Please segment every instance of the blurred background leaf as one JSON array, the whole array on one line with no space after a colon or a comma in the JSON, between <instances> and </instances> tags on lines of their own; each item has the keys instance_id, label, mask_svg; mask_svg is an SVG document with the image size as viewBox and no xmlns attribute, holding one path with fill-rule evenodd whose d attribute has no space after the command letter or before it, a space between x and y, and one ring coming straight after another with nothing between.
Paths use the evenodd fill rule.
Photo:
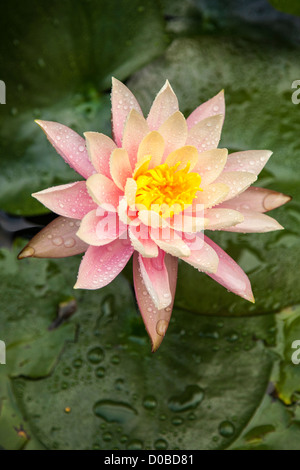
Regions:
<instances>
[{"instance_id":1,"label":"blurred background leaf","mask_svg":"<svg viewBox=\"0 0 300 470\"><path fill-rule=\"evenodd\" d=\"M288 13L294 15L300 15L300 6L298 1L296 0L269 0L272 5L277 9L283 12Z\"/></svg>"},{"instance_id":2,"label":"blurred background leaf","mask_svg":"<svg viewBox=\"0 0 300 470\"><path fill-rule=\"evenodd\" d=\"M168 42L162 13L157 2L146 0L119 1L89 0L42 2L38 0L27 2L13 0L5 7L5 13L0 18L0 50L1 78L6 84L6 106L1 106L0 115L0 207L10 213L31 215L45 211L29 195L36 190L76 179L77 175L56 155L33 119L60 121L80 132L92 130L110 133L110 105L109 92L112 76L117 76L122 80L163 52Z\"/></svg>"}]
</instances>

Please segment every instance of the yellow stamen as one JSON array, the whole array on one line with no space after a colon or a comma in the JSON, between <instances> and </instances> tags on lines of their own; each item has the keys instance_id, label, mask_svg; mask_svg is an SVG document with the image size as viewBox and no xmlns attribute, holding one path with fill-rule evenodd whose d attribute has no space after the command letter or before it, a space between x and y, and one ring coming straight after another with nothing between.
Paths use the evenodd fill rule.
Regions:
<instances>
[{"instance_id":1,"label":"yellow stamen","mask_svg":"<svg viewBox=\"0 0 300 470\"><path fill-rule=\"evenodd\" d=\"M185 207L191 205L195 197L197 192L203 190L200 188L201 178L198 173L189 172L190 162L188 162L185 168L178 170L182 162L177 162L175 165L170 167L166 164L159 165L152 169L140 172L134 176L137 184L136 200L135 201L137 207L150 209L161 214L164 217L170 217L184 210Z\"/></svg>"}]
</instances>

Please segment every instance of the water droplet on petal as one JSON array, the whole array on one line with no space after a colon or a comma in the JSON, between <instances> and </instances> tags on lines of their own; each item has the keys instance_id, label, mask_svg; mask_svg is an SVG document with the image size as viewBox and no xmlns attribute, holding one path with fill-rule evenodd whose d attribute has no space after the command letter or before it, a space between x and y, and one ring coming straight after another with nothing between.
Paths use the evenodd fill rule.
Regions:
<instances>
[{"instance_id":1,"label":"water droplet on petal","mask_svg":"<svg viewBox=\"0 0 300 470\"><path fill-rule=\"evenodd\" d=\"M157 334L161 336L165 336L168 326L168 322L166 320L162 319L158 321L156 325L156 330Z\"/></svg>"},{"instance_id":2,"label":"water droplet on petal","mask_svg":"<svg viewBox=\"0 0 300 470\"><path fill-rule=\"evenodd\" d=\"M76 243L76 242L73 238L69 238L64 241L64 246L68 248L69 248L73 247Z\"/></svg>"},{"instance_id":3,"label":"water droplet on petal","mask_svg":"<svg viewBox=\"0 0 300 470\"><path fill-rule=\"evenodd\" d=\"M63 243L63 238L61 237L55 237L52 241L52 243L56 246L61 246Z\"/></svg>"}]
</instances>

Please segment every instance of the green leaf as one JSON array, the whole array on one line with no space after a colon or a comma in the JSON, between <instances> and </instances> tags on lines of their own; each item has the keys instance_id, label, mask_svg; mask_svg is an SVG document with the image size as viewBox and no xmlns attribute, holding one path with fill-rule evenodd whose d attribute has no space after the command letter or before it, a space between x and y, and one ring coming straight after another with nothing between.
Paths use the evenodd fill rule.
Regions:
<instances>
[{"instance_id":1,"label":"green leaf","mask_svg":"<svg viewBox=\"0 0 300 470\"><path fill-rule=\"evenodd\" d=\"M27 447L34 439L49 449L120 448L130 449L139 448L225 448L246 424L261 400L269 378L272 360L264 343L274 341L274 319L271 315L258 319L237 319L203 318L175 309L167 335L158 353L152 354L149 340L127 280L121 275L107 287L96 291L74 291L77 308L76 314L57 329L49 331L48 327L55 320L59 303L70 297L79 262L78 257L58 260L44 260L28 259L18 263L14 254L3 250L0 262L0 279L1 285L0 304L4 307L0 325L1 337L7 344L7 366L1 366L0 391L1 403L6 405L0 412L0 445L6 448ZM9 431L10 437L6 439L4 429ZM19 435L14 428L25 430ZM74 339L75 325L77 333Z\"/></svg>"},{"instance_id":2,"label":"green leaf","mask_svg":"<svg viewBox=\"0 0 300 470\"><path fill-rule=\"evenodd\" d=\"M107 91L111 87L111 75L123 79L161 53L167 45L162 14L158 6L151 1L128 0L124 1L84 0L60 2L56 0L48 4L35 0L28 5L20 0L11 0L0 20L0 48L1 78L6 84L6 105L0 107L0 207L9 212L19 214L35 214L45 210L31 198L30 193L50 186L77 179L77 175L64 163L47 142L45 137L33 121L38 118L57 121L69 126L81 133L92 130L109 133L110 102Z\"/></svg>"},{"instance_id":3,"label":"green leaf","mask_svg":"<svg viewBox=\"0 0 300 470\"><path fill-rule=\"evenodd\" d=\"M40 379L47 376L52 372L67 341L75 341L75 324L63 324L59 328L49 331L49 327L56 316L59 300L66 298L69 288L63 289L53 289L53 282L49 277L53 276L53 266L46 260L36 264L35 271L28 270L28 263L18 263L16 259L16 252L10 253L3 249L0 253L0 281L1 285L0 300L1 309L0 326L0 336L6 347L6 364L0 366L0 446L6 449L17 449L30 448L34 441L34 448L40 448L39 442L32 434L30 426L26 421L18 402L12 390L12 384L13 378L22 376L31 379ZM63 286L64 279L56 272L56 279Z\"/></svg>"},{"instance_id":4,"label":"green leaf","mask_svg":"<svg viewBox=\"0 0 300 470\"><path fill-rule=\"evenodd\" d=\"M120 313L114 307L112 312L117 318L108 324L100 318L91 294L84 299L84 315L80 319L80 331L76 345L69 344L53 375L42 381L35 382L23 380L15 380L15 391L22 390L21 398L26 416L35 434L47 448L68 449L99 448L103 449L174 448L224 448L244 426L260 401L269 379L271 361L263 345L253 339L253 335L259 335L259 328L272 327L273 321L272 317L261 318L256 324L249 319L247 325L239 319L227 319L222 325L217 317L215 326L208 320L179 311L173 311L173 320L159 352L153 356L140 318L133 307L132 299L128 298ZM102 292L98 292L98 300L107 301ZM113 293L112 304L118 299Z\"/></svg>"},{"instance_id":5,"label":"green leaf","mask_svg":"<svg viewBox=\"0 0 300 470\"><path fill-rule=\"evenodd\" d=\"M276 377L274 377L276 384L276 389L278 396L285 404L289 405L293 402L297 402L300 391L300 366L296 363L298 358L299 343L294 343L300 340L300 306L294 306L296 307L286 309L276 317L277 325L277 339L278 347L277 349L281 359Z\"/></svg>"},{"instance_id":6,"label":"green leaf","mask_svg":"<svg viewBox=\"0 0 300 470\"><path fill-rule=\"evenodd\" d=\"M298 1L296 0L269 0L270 3L277 9L282 12L294 15L300 16L300 6Z\"/></svg>"},{"instance_id":7,"label":"green leaf","mask_svg":"<svg viewBox=\"0 0 300 470\"><path fill-rule=\"evenodd\" d=\"M229 450L299 450L300 428L300 422L295 412L296 408L292 409L286 407L279 401L273 399L267 394L254 415L243 431L242 435L230 445Z\"/></svg>"}]
</instances>

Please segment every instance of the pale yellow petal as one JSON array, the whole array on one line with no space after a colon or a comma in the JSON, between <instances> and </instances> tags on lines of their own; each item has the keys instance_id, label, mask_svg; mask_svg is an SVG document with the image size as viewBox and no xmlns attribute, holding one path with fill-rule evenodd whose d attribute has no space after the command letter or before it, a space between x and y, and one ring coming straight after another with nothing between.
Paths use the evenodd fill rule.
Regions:
<instances>
[{"instance_id":1,"label":"pale yellow petal","mask_svg":"<svg viewBox=\"0 0 300 470\"><path fill-rule=\"evenodd\" d=\"M199 153L198 160L196 164L193 169L193 171L199 173L201 177L201 188L202 188L210 184L216 180L223 170L227 160L228 150L226 149L214 149Z\"/></svg>"},{"instance_id":2,"label":"pale yellow petal","mask_svg":"<svg viewBox=\"0 0 300 470\"><path fill-rule=\"evenodd\" d=\"M208 221L206 225L206 229L211 230L220 230L226 228L224 227L229 227L234 226L242 222L243 222L244 218L243 214L235 210L231 209L216 209L212 208L214 209L209 209L205 210L205 217Z\"/></svg>"},{"instance_id":3,"label":"pale yellow petal","mask_svg":"<svg viewBox=\"0 0 300 470\"><path fill-rule=\"evenodd\" d=\"M171 152L185 145L187 138L187 126L185 118L181 112L177 111L164 122L159 128L159 132L164 139L165 143L165 147L164 158Z\"/></svg>"},{"instance_id":4,"label":"pale yellow petal","mask_svg":"<svg viewBox=\"0 0 300 470\"><path fill-rule=\"evenodd\" d=\"M224 201L226 197L229 192L229 188L226 184L220 183L213 183L213 184L206 186L203 190L198 192L195 199L194 199L192 207L194 209L196 205L203 205L205 209L212 207Z\"/></svg>"},{"instance_id":5,"label":"pale yellow petal","mask_svg":"<svg viewBox=\"0 0 300 470\"><path fill-rule=\"evenodd\" d=\"M130 163L133 169L135 165L137 160L137 155L139 146L145 136L149 133L149 129L146 121L144 117L138 112L134 109L132 109L129 114L129 115L125 124L122 142L122 147L126 149L128 153Z\"/></svg>"},{"instance_id":6,"label":"pale yellow petal","mask_svg":"<svg viewBox=\"0 0 300 470\"><path fill-rule=\"evenodd\" d=\"M219 142L221 134L223 119L223 115L216 115L211 117L204 119L197 124L189 130L187 139L186 143L189 145L193 145L196 146L199 152L202 152L213 149L218 147Z\"/></svg>"},{"instance_id":7,"label":"pale yellow petal","mask_svg":"<svg viewBox=\"0 0 300 470\"><path fill-rule=\"evenodd\" d=\"M224 200L229 200L235 197L246 190L249 186L257 180L257 176L252 173L235 171L233 172L224 172L218 177L217 182L219 183L226 184L229 188L229 192Z\"/></svg>"},{"instance_id":8,"label":"pale yellow petal","mask_svg":"<svg viewBox=\"0 0 300 470\"><path fill-rule=\"evenodd\" d=\"M110 159L110 172L114 182L121 190L124 190L127 178L131 177L132 173L132 169L130 163L127 151L122 148L116 148L112 153Z\"/></svg>"},{"instance_id":9,"label":"pale yellow petal","mask_svg":"<svg viewBox=\"0 0 300 470\"><path fill-rule=\"evenodd\" d=\"M190 170L193 170L196 163L197 163L198 159L198 152L195 146L184 146L170 153L167 157L165 161L165 162L169 167L174 166L179 162L181 162L182 163L178 166L178 170L182 169L186 167L189 162L190 166Z\"/></svg>"},{"instance_id":10,"label":"pale yellow petal","mask_svg":"<svg viewBox=\"0 0 300 470\"><path fill-rule=\"evenodd\" d=\"M148 168L153 168L159 165L161 162L165 147L165 143L163 137L156 131L152 131L145 136L139 145L137 159L138 163L142 158L151 155L151 162Z\"/></svg>"},{"instance_id":11,"label":"pale yellow petal","mask_svg":"<svg viewBox=\"0 0 300 470\"><path fill-rule=\"evenodd\" d=\"M131 208L135 208L135 201L137 188L137 184L135 180L131 178L130 178L128 179L127 179L125 187L125 195L127 203L127 205Z\"/></svg>"}]
</instances>

